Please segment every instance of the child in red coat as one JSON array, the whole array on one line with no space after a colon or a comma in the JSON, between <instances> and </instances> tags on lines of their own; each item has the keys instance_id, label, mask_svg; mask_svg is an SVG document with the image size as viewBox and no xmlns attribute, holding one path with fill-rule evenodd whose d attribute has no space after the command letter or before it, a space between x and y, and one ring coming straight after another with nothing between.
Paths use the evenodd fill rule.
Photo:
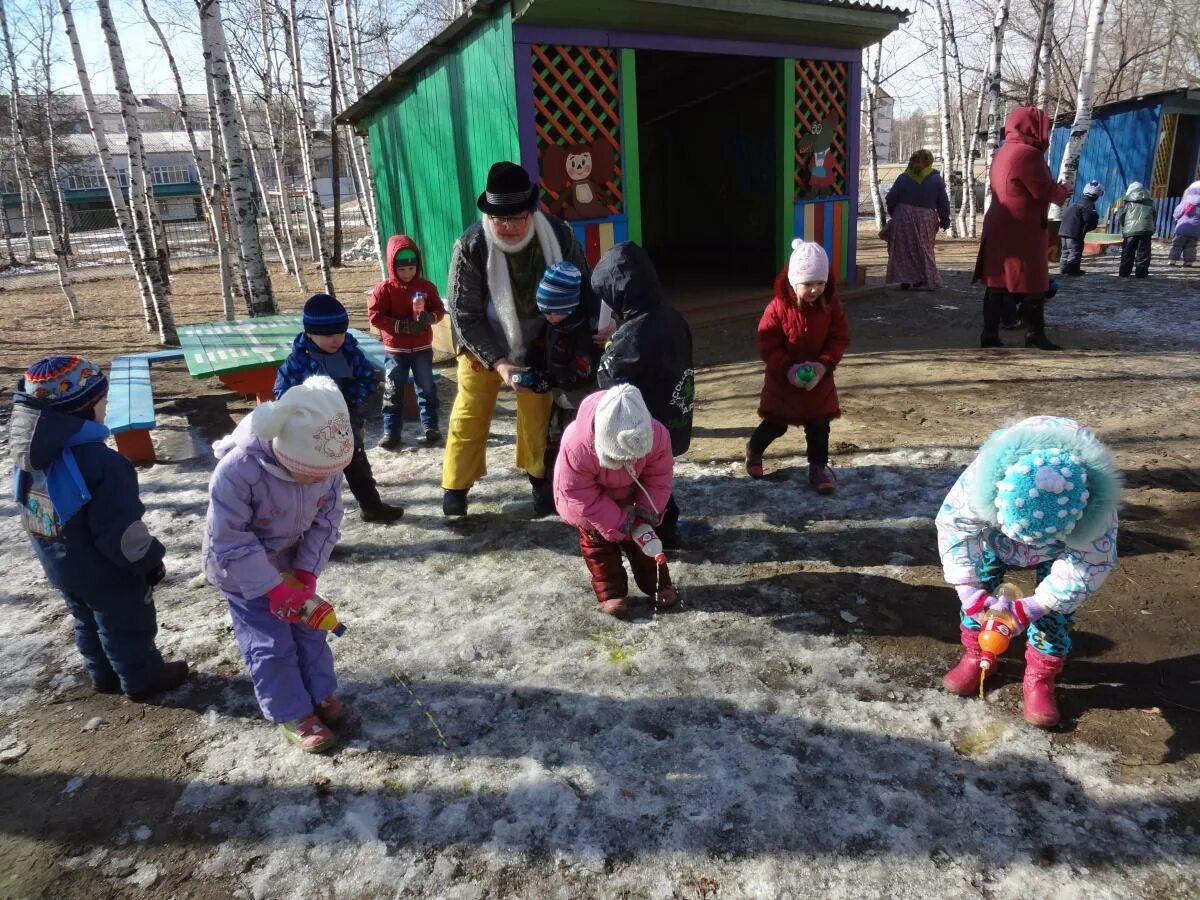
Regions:
<instances>
[{"instance_id":1,"label":"child in red coat","mask_svg":"<svg viewBox=\"0 0 1200 900\"><path fill-rule=\"evenodd\" d=\"M841 415L833 374L849 343L849 329L841 301L836 297L827 254L819 244L795 240L788 268L776 278L775 295L761 318L757 331L758 348L766 367L758 413L762 420L746 445L746 471L753 478L763 477L763 454L772 441L784 434L789 426L803 426L806 434L810 484L821 494L832 494L836 486L828 464L830 422Z\"/></svg>"},{"instance_id":2,"label":"child in red coat","mask_svg":"<svg viewBox=\"0 0 1200 900\"><path fill-rule=\"evenodd\" d=\"M389 278L376 285L371 294L368 307L368 321L379 331L388 356L385 366L385 387L382 406L383 436L379 446L390 451L400 447L403 421L403 392L411 371L415 389L425 445L434 446L440 442L438 398L433 373L432 326L444 318L445 310L434 284L421 276L421 259L416 243L408 235L393 235L388 241L386 255Z\"/></svg>"}]
</instances>

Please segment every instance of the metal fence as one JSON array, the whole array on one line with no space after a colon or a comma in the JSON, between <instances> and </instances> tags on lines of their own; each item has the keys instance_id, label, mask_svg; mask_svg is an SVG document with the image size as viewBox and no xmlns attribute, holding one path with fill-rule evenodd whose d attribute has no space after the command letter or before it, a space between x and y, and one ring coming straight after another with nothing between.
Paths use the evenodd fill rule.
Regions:
<instances>
[{"instance_id":1,"label":"metal fence","mask_svg":"<svg viewBox=\"0 0 1200 900\"><path fill-rule=\"evenodd\" d=\"M71 209L66 257L72 276L77 278L108 277L128 270L129 262L127 248L111 206L92 209ZM217 246L213 231L204 217L199 198L180 198L158 203L169 263L173 268L205 265L216 262ZM35 232L31 240L21 234L10 216L10 241L16 265L9 263L7 246L0 242L0 284L6 285L51 283L57 281L57 267L50 235ZM347 250L369 231L355 200L341 205L343 250ZM292 237L298 257L303 261L309 258L309 235L303 207L298 204L290 212ZM278 251L265 214L259 216L259 232L268 264L278 260ZM282 213L277 199L273 204L280 245L287 254ZM327 209L325 215L326 241L332 241L333 225L331 212ZM223 213L223 226L232 241L233 222Z\"/></svg>"}]
</instances>

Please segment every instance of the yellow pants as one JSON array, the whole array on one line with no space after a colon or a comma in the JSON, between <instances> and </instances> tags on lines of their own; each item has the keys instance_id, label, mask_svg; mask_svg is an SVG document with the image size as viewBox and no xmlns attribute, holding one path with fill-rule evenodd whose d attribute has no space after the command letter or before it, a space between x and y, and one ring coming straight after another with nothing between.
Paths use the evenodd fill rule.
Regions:
<instances>
[{"instance_id":1,"label":"yellow pants","mask_svg":"<svg viewBox=\"0 0 1200 900\"><path fill-rule=\"evenodd\" d=\"M457 394L450 416L443 463L442 487L447 490L468 489L486 473L486 448L498 394L504 383L498 373L486 367L470 354L465 352L457 357ZM540 394L518 391L516 421L516 466L535 478L544 478L548 427L553 401L551 393Z\"/></svg>"}]
</instances>

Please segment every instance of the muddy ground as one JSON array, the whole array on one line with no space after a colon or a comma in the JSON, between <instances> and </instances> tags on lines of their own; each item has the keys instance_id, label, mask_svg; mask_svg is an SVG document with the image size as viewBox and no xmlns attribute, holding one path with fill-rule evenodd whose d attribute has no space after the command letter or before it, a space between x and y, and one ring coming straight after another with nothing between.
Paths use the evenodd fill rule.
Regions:
<instances>
[{"instance_id":1,"label":"muddy ground","mask_svg":"<svg viewBox=\"0 0 1200 900\"><path fill-rule=\"evenodd\" d=\"M967 284L972 245L947 241L941 254L947 285L935 293L886 292L849 305L854 343L837 376L845 414L833 427L834 465L851 463L855 455L901 448L977 446L996 425L1028 414L1053 413L1076 417L1099 430L1127 474L1118 569L1078 617L1077 653L1063 675L1060 696L1067 719L1053 739L1111 749L1130 780L1176 782L1200 777L1200 619L1197 526L1200 522L1200 333L1168 338L1109 333L1093 316L1081 327L1050 314L1052 335L1071 349L1059 355L1019 349L977 350L979 291ZM192 726L220 691L206 695L202 678L185 707L136 706L116 697L45 693L46 702L7 717L17 735L38 735L26 754L1 766L0 897L231 896L236 886L229 879L192 877L206 846L178 838L203 831L203 823L169 818L203 733ZM885 534L865 531L823 547L829 562L829 609L849 589L867 596L870 614L853 625L831 616L837 628L881 660L897 682L927 687L956 656L957 624L932 597L942 590L932 535L909 531ZM113 355L154 346L138 322L136 295L123 281L97 281L79 287L85 321L71 326L60 297L49 290L7 286L0 295L5 310L0 342L0 379L10 384L28 361L46 352L69 349L104 363ZM691 460L738 461L755 416L762 371L754 350L753 319L708 325L697 330L698 402ZM223 434L250 405L214 381L192 381L179 363L154 369L160 413L184 418L202 442ZM1200 298L1200 273L1131 284L1113 279L1106 260L1074 291L1121 292L1149 308L1161 292ZM180 323L214 320L221 307L213 270L183 273L175 281L175 313ZM138 773L145 789L128 794L128 778L89 792L91 804L61 815L54 806L76 771L102 781L105 774ZM160 821L136 866L113 857L99 880L85 858L98 844L145 842L127 822ZM378 270L364 263L337 273L338 291L358 327L365 327L365 294ZM779 466L779 457L795 455L798 436L789 432L767 455L768 476L783 491L805 491L804 470ZM918 569L925 587L845 574L845 567L882 565L890 559ZM747 566L747 578L785 583L798 572L787 560ZM1000 673L999 703L1019 709L1019 667L1011 662ZM303 297L279 277L282 308L298 309ZM880 273L881 247L865 236L863 260ZM5 615L20 615L20 591L3 595ZM148 891L114 878L144 872ZM701 884L680 886L680 896L706 895ZM99 716L105 728L82 730ZM442 409L448 411L453 392L445 390ZM806 578L826 567L808 564Z\"/></svg>"}]
</instances>

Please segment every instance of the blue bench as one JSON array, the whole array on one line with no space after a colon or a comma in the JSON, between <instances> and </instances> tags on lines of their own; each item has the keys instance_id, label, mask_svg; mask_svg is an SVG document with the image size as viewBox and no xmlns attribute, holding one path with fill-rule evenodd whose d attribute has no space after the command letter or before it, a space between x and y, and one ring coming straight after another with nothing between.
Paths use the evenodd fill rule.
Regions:
<instances>
[{"instance_id":1,"label":"blue bench","mask_svg":"<svg viewBox=\"0 0 1200 900\"><path fill-rule=\"evenodd\" d=\"M154 462L155 452L149 433L156 425L150 368L153 363L183 359L183 351L178 348L138 354L115 357L110 368L108 402L104 423L114 435L118 450L132 462Z\"/></svg>"}]
</instances>

